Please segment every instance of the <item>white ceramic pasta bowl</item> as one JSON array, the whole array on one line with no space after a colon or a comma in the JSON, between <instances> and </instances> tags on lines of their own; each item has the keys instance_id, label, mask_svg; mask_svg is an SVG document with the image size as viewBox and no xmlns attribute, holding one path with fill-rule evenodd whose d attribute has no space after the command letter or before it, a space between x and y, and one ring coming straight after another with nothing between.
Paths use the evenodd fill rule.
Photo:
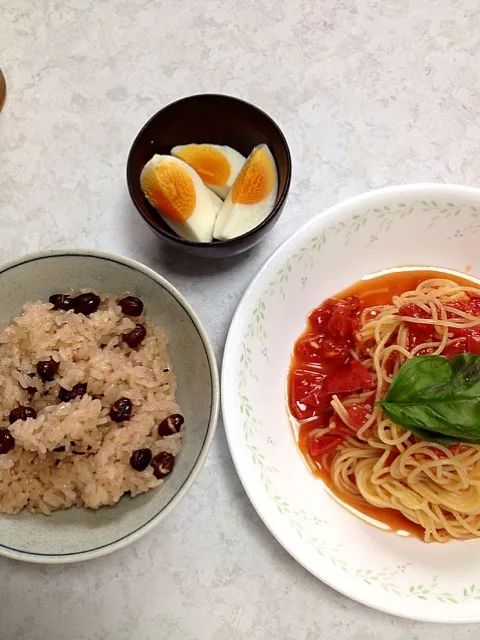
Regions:
<instances>
[{"instance_id":1,"label":"white ceramic pasta bowl","mask_svg":"<svg viewBox=\"0 0 480 640\"><path fill-rule=\"evenodd\" d=\"M410 265L443 267L480 276L480 190L467 187L429 184L388 188L355 197L322 213L305 225L273 253L249 287L233 319L226 345L222 372L223 412L229 445L238 472L249 497L270 531L303 566L335 589L367 605L402 617L439 622L480 622L480 540L428 544L413 538L406 538L375 528L348 512L328 495L323 484L308 471L297 449L286 409L286 380L293 342L303 332L308 312L327 298L368 274L396 266Z\"/></svg>"},{"instance_id":2,"label":"white ceramic pasta bowl","mask_svg":"<svg viewBox=\"0 0 480 640\"><path fill-rule=\"evenodd\" d=\"M219 385L215 358L208 338L195 312L179 292L161 276L137 262L120 256L92 251L60 251L31 255L0 268L0 324L7 324L13 316L19 314L24 303L31 300L47 300L52 293L87 288L111 293L129 291L144 300L147 318L163 327L167 335L172 366L177 378L177 397L185 418L185 433L182 446L173 471L161 487L132 498L125 496L113 507L103 507L97 510L73 508L54 512L50 517L24 511L14 516L0 514L0 554L16 559L44 563L60 563L90 559L104 555L131 543L149 531L171 511L188 491L201 469L208 453L216 426L219 400Z\"/></svg>"}]
</instances>

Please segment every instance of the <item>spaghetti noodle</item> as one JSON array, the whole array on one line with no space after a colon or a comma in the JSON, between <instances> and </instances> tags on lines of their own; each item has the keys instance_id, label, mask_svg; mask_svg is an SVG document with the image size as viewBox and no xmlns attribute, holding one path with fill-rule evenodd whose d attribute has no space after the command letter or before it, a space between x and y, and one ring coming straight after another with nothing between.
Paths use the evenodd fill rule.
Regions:
<instances>
[{"instance_id":1,"label":"spaghetti noodle","mask_svg":"<svg viewBox=\"0 0 480 640\"><path fill-rule=\"evenodd\" d=\"M377 291L377 295L344 296L328 300L310 315L308 330L296 343L289 381L289 407L298 422L306 458L328 475L330 487L362 511L362 504L400 512L405 518L421 527L427 542L480 537L480 445L458 443L448 446L423 441L388 419L377 402L383 399L400 367L409 359L428 354L451 356L461 353L480 353L480 287L449 276L427 277L421 272L411 272L409 278L417 286L399 293L373 279L369 286Z\"/></svg>"}]
</instances>

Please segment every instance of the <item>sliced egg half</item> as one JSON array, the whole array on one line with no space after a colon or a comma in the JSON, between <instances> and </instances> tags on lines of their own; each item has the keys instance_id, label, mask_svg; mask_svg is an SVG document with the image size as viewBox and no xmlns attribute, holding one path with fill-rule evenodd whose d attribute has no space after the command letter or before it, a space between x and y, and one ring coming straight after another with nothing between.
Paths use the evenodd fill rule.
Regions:
<instances>
[{"instance_id":1,"label":"sliced egg half","mask_svg":"<svg viewBox=\"0 0 480 640\"><path fill-rule=\"evenodd\" d=\"M226 197L246 160L244 156L234 149L228 146L223 145L205 144L189 144L176 146L171 151L172 155L181 159L192 167L202 179L206 185L222 198Z\"/></svg>"},{"instance_id":2,"label":"sliced egg half","mask_svg":"<svg viewBox=\"0 0 480 640\"><path fill-rule=\"evenodd\" d=\"M274 159L267 145L263 144L253 149L232 187L218 214L214 230L214 238L221 240L228 240L248 232L260 224L269 214L272 210L276 200L278 189L278 175Z\"/></svg>"},{"instance_id":3,"label":"sliced egg half","mask_svg":"<svg viewBox=\"0 0 480 640\"><path fill-rule=\"evenodd\" d=\"M181 160L171 156L163 155L154 155L150 161L143 168L140 178L141 189L149 202L158 212L166 223L181 237L190 241L205 242L212 241L215 222L217 214L223 201L206 187L196 172L187 164Z\"/></svg>"}]
</instances>

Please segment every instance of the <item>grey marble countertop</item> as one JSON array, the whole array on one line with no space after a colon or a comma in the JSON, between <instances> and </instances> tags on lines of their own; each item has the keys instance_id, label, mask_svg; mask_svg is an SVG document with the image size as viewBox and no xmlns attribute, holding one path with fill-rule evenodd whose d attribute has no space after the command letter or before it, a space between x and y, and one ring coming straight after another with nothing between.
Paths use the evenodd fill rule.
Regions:
<instances>
[{"instance_id":1,"label":"grey marble countertop","mask_svg":"<svg viewBox=\"0 0 480 640\"><path fill-rule=\"evenodd\" d=\"M397 183L435 181L477 185L480 174L480 11L477 0L251 0L0 0L0 64L6 75L9 93L0 121L0 261L4 261L37 249L83 247L115 251L138 259L164 275L187 296L202 317L220 359L229 321L244 289L268 254L301 224L329 205L365 190ZM208 461L189 495L165 522L137 543L102 559L71 566L36 566L0 559L0 640L125 640L129 639L230 640L288 639L389 640L464 640L477 636L478 626L436 626L397 619L366 608L341 596L308 574L273 539L254 512L234 471L221 422ZM230 93L254 102L278 120L291 146L294 169L290 198L278 226L255 251L227 262L204 262L161 250L153 234L134 212L125 186L125 162L132 140L143 123L163 105L183 95L206 91Z\"/></svg>"}]
</instances>

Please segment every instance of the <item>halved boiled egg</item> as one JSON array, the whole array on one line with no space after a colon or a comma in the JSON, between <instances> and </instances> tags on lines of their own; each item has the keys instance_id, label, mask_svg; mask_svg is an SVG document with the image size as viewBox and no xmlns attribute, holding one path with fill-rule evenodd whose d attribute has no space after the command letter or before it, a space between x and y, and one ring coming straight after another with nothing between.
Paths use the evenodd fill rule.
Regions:
<instances>
[{"instance_id":1,"label":"halved boiled egg","mask_svg":"<svg viewBox=\"0 0 480 640\"><path fill-rule=\"evenodd\" d=\"M154 155L150 161L143 168L140 178L141 189L149 202L158 212L166 223L181 237L190 241L207 242L212 241L215 222L218 211L223 201L206 187L196 172L187 164L181 160L171 156L163 155Z\"/></svg>"},{"instance_id":2,"label":"halved boiled egg","mask_svg":"<svg viewBox=\"0 0 480 640\"><path fill-rule=\"evenodd\" d=\"M189 144L175 146L171 151L172 155L181 159L192 167L202 179L206 185L222 198L226 197L246 160L244 156L234 149L225 145L203 144Z\"/></svg>"},{"instance_id":3,"label":"halved boiled egg","mask_svg":"<svg viewBox=\"0 0 480 640\"><path fill-rule=\"evenodd\" d=\"M261 144L253 149L232 187L218 214L214 230L214 238L221 240L228 240L248 232L257 226L267 217L274 207L278 190L278 175L274 159L267 145Z\"/></svg>"}]
</instances>

